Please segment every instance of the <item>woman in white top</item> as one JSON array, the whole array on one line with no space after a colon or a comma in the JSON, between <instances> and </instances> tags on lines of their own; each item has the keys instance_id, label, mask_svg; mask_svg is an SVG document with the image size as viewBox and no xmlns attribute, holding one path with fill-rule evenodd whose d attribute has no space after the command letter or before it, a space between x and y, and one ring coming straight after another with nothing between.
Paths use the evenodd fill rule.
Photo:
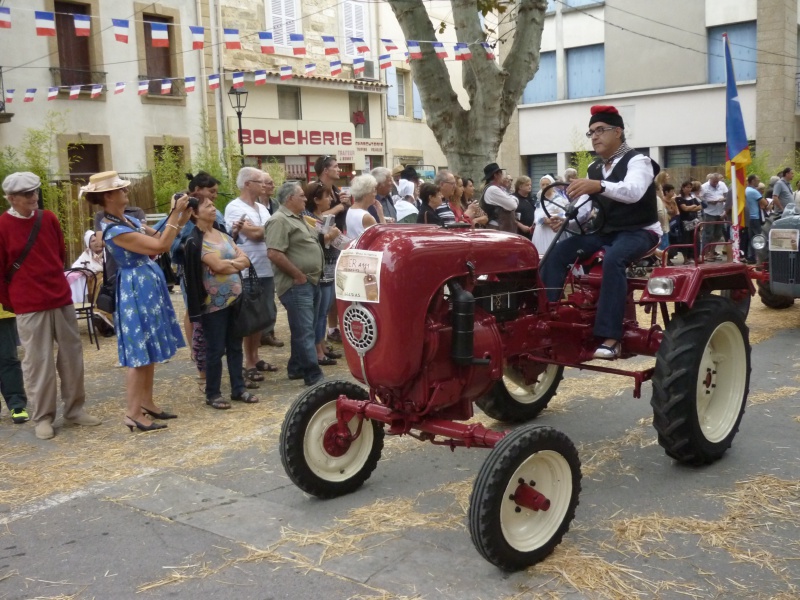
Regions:
<instances>
[{"instance_id":1,"label":"woman in white top","mask_svg":"<svg viewBox=\"0 0 800 600\"><path fill-rule=\"evenodd\" d=\"M377 181L373 176L366 174L354 178L351 183L352 204L347 213L346 222L346 235L354 240L366 229L378 222L385 223L382 206L376 198ZM377 221L367 210L373 205L378 216Z\"/></svg>"},{"instance_id":2,"label":"woman in white top","mask_svg":"<svg viewBox=\"0 0 800 600\"><path fill-rule=\"evenodd\" d=\"M532 240L540 255L544 255L555 237L557 231L563 222L565 213L563 207L567 204L567 200L553 187L544 194L541 190L555 182L553 177L546 175L540 179L540 190L539 195L540 199L534 213L534 229ZM548 213L545 213L545 205Z\"/></svg>"}]
</instances>

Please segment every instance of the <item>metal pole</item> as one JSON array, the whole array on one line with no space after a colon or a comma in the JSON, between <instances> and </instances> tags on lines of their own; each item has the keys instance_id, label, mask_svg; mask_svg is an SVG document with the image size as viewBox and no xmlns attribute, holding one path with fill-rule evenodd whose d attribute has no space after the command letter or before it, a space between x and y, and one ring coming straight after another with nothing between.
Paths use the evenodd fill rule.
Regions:
<instances>
[{"instance_id":1,"label":"metal pole","mask_svg":"<svg viewBox=\"0 0 800 600\"><path fill-rule=\"evenodd\" d=\"M242 132L242 110L238 106L238 101L239 99L237 95L237 106L238 128L238 134L240 146L241 160L241 167L245 167L245 161L243 141Z\"/></svg>"}]
</instances>

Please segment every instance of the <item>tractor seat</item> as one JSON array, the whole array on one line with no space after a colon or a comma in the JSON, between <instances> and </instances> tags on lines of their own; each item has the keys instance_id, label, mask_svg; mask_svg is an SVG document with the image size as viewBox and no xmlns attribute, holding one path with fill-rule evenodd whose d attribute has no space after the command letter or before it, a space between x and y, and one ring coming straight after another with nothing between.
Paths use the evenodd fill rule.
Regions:
<instances>
[{"instance_id":1,"label":"tractor seat","mask_svg":"<svg viewBox=\"0 0 800 600\"><path fill-rule=\"evenodd\" d=\"M591 254L587 259L582 257L583 252L579 252L579 264L584 267L584 271L586 272L596 265L602 263L607 247L605 246ZM652 247L640 256L628 262L627 266L652 256L658 248L661 240L657 239Z\"/></svg>"}]
</instances>

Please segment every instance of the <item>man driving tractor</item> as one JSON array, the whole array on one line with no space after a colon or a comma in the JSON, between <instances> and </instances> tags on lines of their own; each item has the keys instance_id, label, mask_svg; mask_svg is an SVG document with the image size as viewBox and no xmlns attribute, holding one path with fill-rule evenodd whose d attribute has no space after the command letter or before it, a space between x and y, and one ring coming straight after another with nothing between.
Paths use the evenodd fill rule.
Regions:
<instances>
[{"instance_id":1,"label":"man driving tractor","mask_svg":"<svg viewBox=\"0 0 800 600\"><path fill-rule=\"evenodd\" d=\"M600 228L596 233L573 236L556 244L542 267L542 280L547 289L548 300L555 302L561 298L563 285L568 271L580 254L587 257L604 247L603 276L593 334L601 341L594 354L595 359L614 360L620 356L627 287L626 269L629 263L643 256L656 246L662 234L657 212L657 202L654 178L660 170L657 163L626 144L623 118L614 106L592 106L587 134L598 157L588 168L588 177L574 180L566 189L569 198L577 198L576 205L580 207L578 220L588 219L591 208L590 198L601 207Z\"/></svg>"}]
</instances>

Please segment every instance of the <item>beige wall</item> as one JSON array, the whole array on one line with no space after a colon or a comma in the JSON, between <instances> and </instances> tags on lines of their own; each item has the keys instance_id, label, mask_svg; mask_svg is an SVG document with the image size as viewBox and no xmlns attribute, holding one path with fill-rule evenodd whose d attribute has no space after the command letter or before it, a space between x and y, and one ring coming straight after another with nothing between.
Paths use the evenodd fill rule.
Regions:
<instances>
[{"instance_id":1,"label":"beige wall","mask_svg":"<svg viewBox=\"0 0 800 600\"><path fill-rule=\"evenodd\" d=\"M711 27L733 23L756 20L757 14L757 0L705 0L706 21L705 26ZM695 1L699 5L704 2Z\"/></svg>"},{"instance_id":2,"label":"beige wall","mask_svg":"<svg viewBox=\"0 0 800 600\"><path fill-rule=\"evenodd\" d=\"M606 25L605 43L606 94L622 93L632 91L665 88L682 85L699 85L707 82L707 44L704 9L704 3L696 0L671 0L667 2L652 0L606 0L608 18L626 30ZM666 39L676 45L646 39L641 35L648 35L661 39ZM633 16L627 13L647 15L648 20Z\"/></svg>"}]
</instances>

